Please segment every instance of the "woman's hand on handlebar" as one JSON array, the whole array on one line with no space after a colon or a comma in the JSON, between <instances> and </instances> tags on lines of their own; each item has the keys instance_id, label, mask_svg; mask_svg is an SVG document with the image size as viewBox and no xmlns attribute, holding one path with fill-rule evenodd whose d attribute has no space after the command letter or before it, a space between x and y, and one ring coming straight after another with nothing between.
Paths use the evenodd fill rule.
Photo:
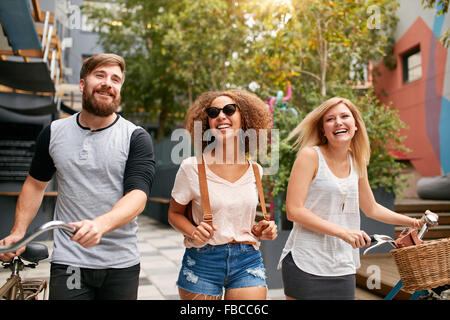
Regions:
<instances>
[{"instance_id":1,"label":"woman's hand on handlebar","mask_svg":"<svg viewBox=\"0 0 450 320\"><path fill-rule=\"evenodd\" d=\"M431 215L435 217L436 219L437 222L439 218L439 217L436 213L429 211L431 210L426 210L424 215L419 219L416 219L418 226L414 225L415 228L419 229L423 227L426 221L426 217L427 215Z\"/></svg>"},{"instance_id":2,"label":"woman's hand on handlebar","mask_svg":"<svg viewBox=\"0 0 450 320\"><path fill-rule=\"evenodd\" d=\"M350 230L346 229L340 237L343 240L349 244L355 249L356 248L361 248L371 244L371 239L369 235L365 232L361 230Z\"/></svg>"},{"instance_id":3,"label":"woman's hand on handlebar","mask_svg":"<svg viewBox=\"0 0 450 320\"><path fill-rule=\"evenodd\" d=\"M11 234L0 241L0 246L9 246L19 241L23 238L23 235L21 235ZM18 256L24 252L26 247L21 248L15 252L11 252L0 254L0 260L5 261L3 262L8 262L15 257Z\"/></svg>"}]
</instances>

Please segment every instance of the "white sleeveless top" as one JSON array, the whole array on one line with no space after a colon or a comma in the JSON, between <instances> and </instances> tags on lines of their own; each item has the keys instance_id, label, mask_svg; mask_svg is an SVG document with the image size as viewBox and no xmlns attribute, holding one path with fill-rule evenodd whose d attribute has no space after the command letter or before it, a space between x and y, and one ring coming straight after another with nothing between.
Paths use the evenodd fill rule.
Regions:
<instances>
[{"instance_id":1,"label":"white sleeveless top","mask_svg":"<svg viewBox=\"0 0 450 320\"><path fill-rule=\"evenodd\" d=\"M322 276L339 276L357 273L355 269L360 268L359 249L353 249L351 245L336 237L312 231L295 223L283 250L278 267L279 268L284 257L290 252L297 267L303 271L312 274ZM345 178L338 178L330 170L318 146L313 146L318 154L319 160L317 173L310 185L305 203L305 207L321 218L349 229L360 229L360 220L358 190L358 174L350 154L351 171L349 176Z\"/></svg>"}]
</instances>

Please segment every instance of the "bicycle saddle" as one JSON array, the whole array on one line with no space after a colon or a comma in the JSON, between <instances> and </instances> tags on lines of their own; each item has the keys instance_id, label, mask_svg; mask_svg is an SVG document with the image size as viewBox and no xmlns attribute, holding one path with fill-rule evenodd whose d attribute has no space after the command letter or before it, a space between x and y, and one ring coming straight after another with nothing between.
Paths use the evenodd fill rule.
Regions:
<instances>
[{"instance_id":1,"label":"bicycle saddle","mask_svg":"<svg viewBox=\"0 0 450 320\"><path fill-rule=\"evenodd\" d=\"M49 254L48 253L48 249L46 245L39 243L31 243L27 244L26 249L19 257L29 262L36 263L40 261L41 260L48 258Z\"/></svg>"}]
</instances>

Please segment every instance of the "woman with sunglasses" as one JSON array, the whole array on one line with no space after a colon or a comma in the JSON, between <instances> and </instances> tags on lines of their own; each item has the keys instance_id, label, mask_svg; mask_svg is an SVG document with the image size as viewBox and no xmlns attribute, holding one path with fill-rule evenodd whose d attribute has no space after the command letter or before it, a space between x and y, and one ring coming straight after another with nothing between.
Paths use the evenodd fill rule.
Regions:
<instances>
[{"instance_id":1,"label":"woman with sunglasses","mask_svg":"<svg viewBox=\"0 0 450 320\"><path fill-rule=\"evenodd\" d=\"M186 249L177 283L181 299L189 300L200 299L240 299L265 299L267 291L264 267L259 249L260 240L274 240L277 235L277 228L273 221L261 221L255 225L256 208L258 201L258 194L255 182L255 174L262 176L262 166L257 165L259 172L255 173L245 155L252 151L248 139L242 139L243 133L251 129L258 134L260 129L268 130L271 125L271 117L264 102L255 95L243 90L231 90L222 92L207 92L201 95L188 110L187 119L187 129L194 140L196 136L206 137L202 143L202 157L191 157L184 160L181 164L173 187L168 216L169 221L173 227L184 235ZM212 215L212 225L203 220L197 162L198 158L204 160L209 199ZM184 214L187 206L191 201L194 224L189 221ZM197 128L201 128L201 135L195 134Z\"/></svg>"}]
</instances>

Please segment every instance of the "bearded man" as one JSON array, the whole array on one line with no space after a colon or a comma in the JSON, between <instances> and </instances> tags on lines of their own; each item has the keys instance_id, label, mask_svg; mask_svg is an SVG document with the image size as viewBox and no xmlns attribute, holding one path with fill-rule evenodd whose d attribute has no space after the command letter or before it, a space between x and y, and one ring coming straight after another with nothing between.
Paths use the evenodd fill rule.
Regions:
<instances>
[{"instance_id":1,"label":"bearded man","mask_svg":"<svg viewBox=\"0 0 450 320\"><path fill-rule=\"evenodd\" d=\"M137 246L137 217L144 209L151 189L155 168L152 140L148 133L117 114L121 99L120 91L125 77L125 60L116 54L97 54L85 60L81 68L79 85L82 96L82 111L72 116L54 121L40 133L36 145L36 150L29 172L18 199L14 224L9 236L0 241L1 245L9 245L23 238L27 229L40 207L46 187L56 172L58 193L53 219L69 222L79 230L71 237L60 229L54 230L54 248L51 259L50 286L49 299L136 299L140 268L140 256ZM23 252L23 248L14 253L1 254L0 259L7 261Z\"/></svg>"}]
</instances>

